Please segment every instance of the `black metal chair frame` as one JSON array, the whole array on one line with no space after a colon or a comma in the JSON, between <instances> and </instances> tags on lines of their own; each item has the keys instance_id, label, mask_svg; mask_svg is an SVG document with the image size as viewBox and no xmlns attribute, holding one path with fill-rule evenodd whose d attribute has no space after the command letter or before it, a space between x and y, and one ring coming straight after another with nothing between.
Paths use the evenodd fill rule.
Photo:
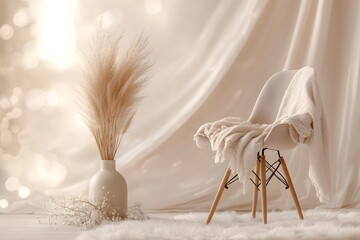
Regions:
<instances>
[{"instance_id":1,"label":"black metal chair frame","mask_svg":"<svg viewBox=\"0 0 360 240\"><path fill-rule=\"evenodd\" d=\"M289 187L288 183L283 175L280 173L279 168L281 164L280 157L281 159L280 151L275 149L263 148L262 151L261 156L258 151L257 156L257 161L260 162L262 156L265 156L265 150L269 150L276 151L278 155L279 159L272 163L272 164L267 161L266 162L266 174L269 170L271 172L270 176L266 179L266 186L268 185L271 180L274 176L282 183L285 185L285 189L288 189ZM251 177L250 179L251 181L260 192L259 186L261 185L261 179L255 171L251 172L255 175L253 176L258 179L259 183L257 185L255 182ZM239 179L238 174L235 174L231 179L226 182L225 188L228 189L229 185L233 183Z\"/></svg>"}]
</instances>

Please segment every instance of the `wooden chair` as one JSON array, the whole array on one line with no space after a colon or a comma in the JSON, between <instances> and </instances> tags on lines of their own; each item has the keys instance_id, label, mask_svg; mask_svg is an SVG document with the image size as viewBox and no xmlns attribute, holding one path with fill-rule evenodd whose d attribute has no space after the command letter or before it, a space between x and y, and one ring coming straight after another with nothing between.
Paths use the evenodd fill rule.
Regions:
<instances>
[{"instance_id":1,"label":"wooden chair","mask_svg":"<svg viewBox=\"0 0 360 240\"><path fill-rule=\"evenodd\" d=\"M291 194L300 219L303 220L303 215L291 178L284 159L280 154L280 150L285 150L294 148L296 145L289 136L289 126L286 124L282 124L275 127L264 141L264 149L256 155L257 159L255 170L253 172L255 177L253 181L255 188L254 186L252 209L252 216L256 218L256 212L258 196L258 191L261 191L261 196L263 219L263 223L267 224L267 201L266 184L275 176L289 189ZM278 72L271 77L270 77L262 89L258 97L252 112L248 120L253 123L264 124L268 124L273 123L276 118L283 96L288 86L296 72L296 70ZM236 175L229 180L231 174L230 165L225 173L210 210L206 223L209 224L217 207L225 188L237 179ZM270 164L266 159L265 152L268 150L273 150L277 151L279 159L274 163ZM281 166L283 174L279 173L279 166Z\"/></svg>"}]
</instances>

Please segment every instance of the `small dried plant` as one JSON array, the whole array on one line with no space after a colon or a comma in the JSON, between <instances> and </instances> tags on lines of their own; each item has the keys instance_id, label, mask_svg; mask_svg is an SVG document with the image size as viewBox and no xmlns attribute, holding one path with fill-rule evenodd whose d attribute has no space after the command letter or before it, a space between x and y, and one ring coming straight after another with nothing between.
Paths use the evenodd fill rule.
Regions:
<instances>
[{"instance_id":1,"label":"small dried plant","mask_svg":"<svg viewBox=\"0 0 360 240\"><path fill-rule=\"evenodd\" d=\"M100 204L93 201L86 195L82 194L74 195L66 193L62 196L50 196L48 200L42 202L42 209L49 216L48 221L49 224L59 225L58 224L62 225L78 227L85 229L90 229L95 227L102 223L123 221L124 219L116 215L117 211L114 208L113 214L110 218L104 214L107 211L103 210L109 207L105 198ZM149 219L149 218L142 209L140 203L136 203L128 207L126 220L136 220L141 221Z\"/></svg>"},{"instance_id":2,"label":"small dried plant","mask_svg":"<svg viewBox=\"0 0 360 240\"><path fill-rule=\"evenodd\" d=\"M119 54L120 50L120 45L123 35L118 35L112 30L105 30L99 28L91 41L89 51L83 51L83 60L84 64L83 69L84 78L81 85L82 107L82 114L86 123L94 137L102 159L105 160L114 160L123 136L127 130L133 118L135 112L135 108L140 99L139 93L144 83L148 78L144 76L151 66L146 59L149 53L147 39L141 35L134 41L123 55Z\"/></svg>"}]
</instances>

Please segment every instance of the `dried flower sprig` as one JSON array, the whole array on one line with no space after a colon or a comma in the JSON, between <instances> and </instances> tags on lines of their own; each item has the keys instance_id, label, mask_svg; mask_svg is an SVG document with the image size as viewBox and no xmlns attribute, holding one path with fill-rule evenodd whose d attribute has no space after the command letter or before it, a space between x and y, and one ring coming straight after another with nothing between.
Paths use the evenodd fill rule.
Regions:
<instances>
[{"instance_id":1,"label":"dried flower sprig","mask_svg":"<svg viewBox=\"0 0 360 240\"><path fill-rule=\"evenodd\" d=\"M126 220L138 220L141 221L150 219L142 209L140 203L136 203L128 207L126 219L117 216L117 211L115 208L113 211L112 217L109 218L106 213L108 206L107 201L105 200L99 203L93 202L87 195L83 194L73 195L69 194L65 194L62 196L57 196L56 198L51 195L47 201L42 202L42 208L49 217L47 222L50 224L71 226L86 229L94 228L100 224L108 222L116 222Z\"/></svg>"},{"instance_id":2,"label":"dried flower sprig","mask_svg":"<svg viewBox=\"0 0 360 240\"><path fill-rule=\"evenodd\" d=\"M81 85L82 107L82 114L86 123L94 137L102 159L105 160L114 160L117 151L121 142L123 136L127 130L133 118L135 112L135 108L140 99L139 93L144 83L147 79L145 73L149 70L150 66L147 57L149 53L148 46L148 41L141 35L132 43L123 56L120 56L120 45L123 35L117 35L115 31L98 29L92 40L89 51L83 52L84 67L83 69L84 79Z\"/></svg>"}]
</instances>

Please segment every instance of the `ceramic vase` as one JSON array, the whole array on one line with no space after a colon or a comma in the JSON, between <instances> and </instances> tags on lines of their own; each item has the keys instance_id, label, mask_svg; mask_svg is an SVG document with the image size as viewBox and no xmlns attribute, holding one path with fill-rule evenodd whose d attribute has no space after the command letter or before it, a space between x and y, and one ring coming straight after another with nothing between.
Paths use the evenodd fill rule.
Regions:
<instances>
[{"instance_id":1,"label":"ceramic vase","mask_svg":"<svg viewBox=\"0 0 360 240\"><path fill-rule=\"evenodd\" d=\"M111 218L116 217L125 218L127 210L127 184L125 179L122 174L117 171L115 164L115 160L100 160L100 169L91 179L89 187L89 195L90 199L96 203L103 203L104 205L103 212L106 218Z\"/></svg>"}]
</instances>

